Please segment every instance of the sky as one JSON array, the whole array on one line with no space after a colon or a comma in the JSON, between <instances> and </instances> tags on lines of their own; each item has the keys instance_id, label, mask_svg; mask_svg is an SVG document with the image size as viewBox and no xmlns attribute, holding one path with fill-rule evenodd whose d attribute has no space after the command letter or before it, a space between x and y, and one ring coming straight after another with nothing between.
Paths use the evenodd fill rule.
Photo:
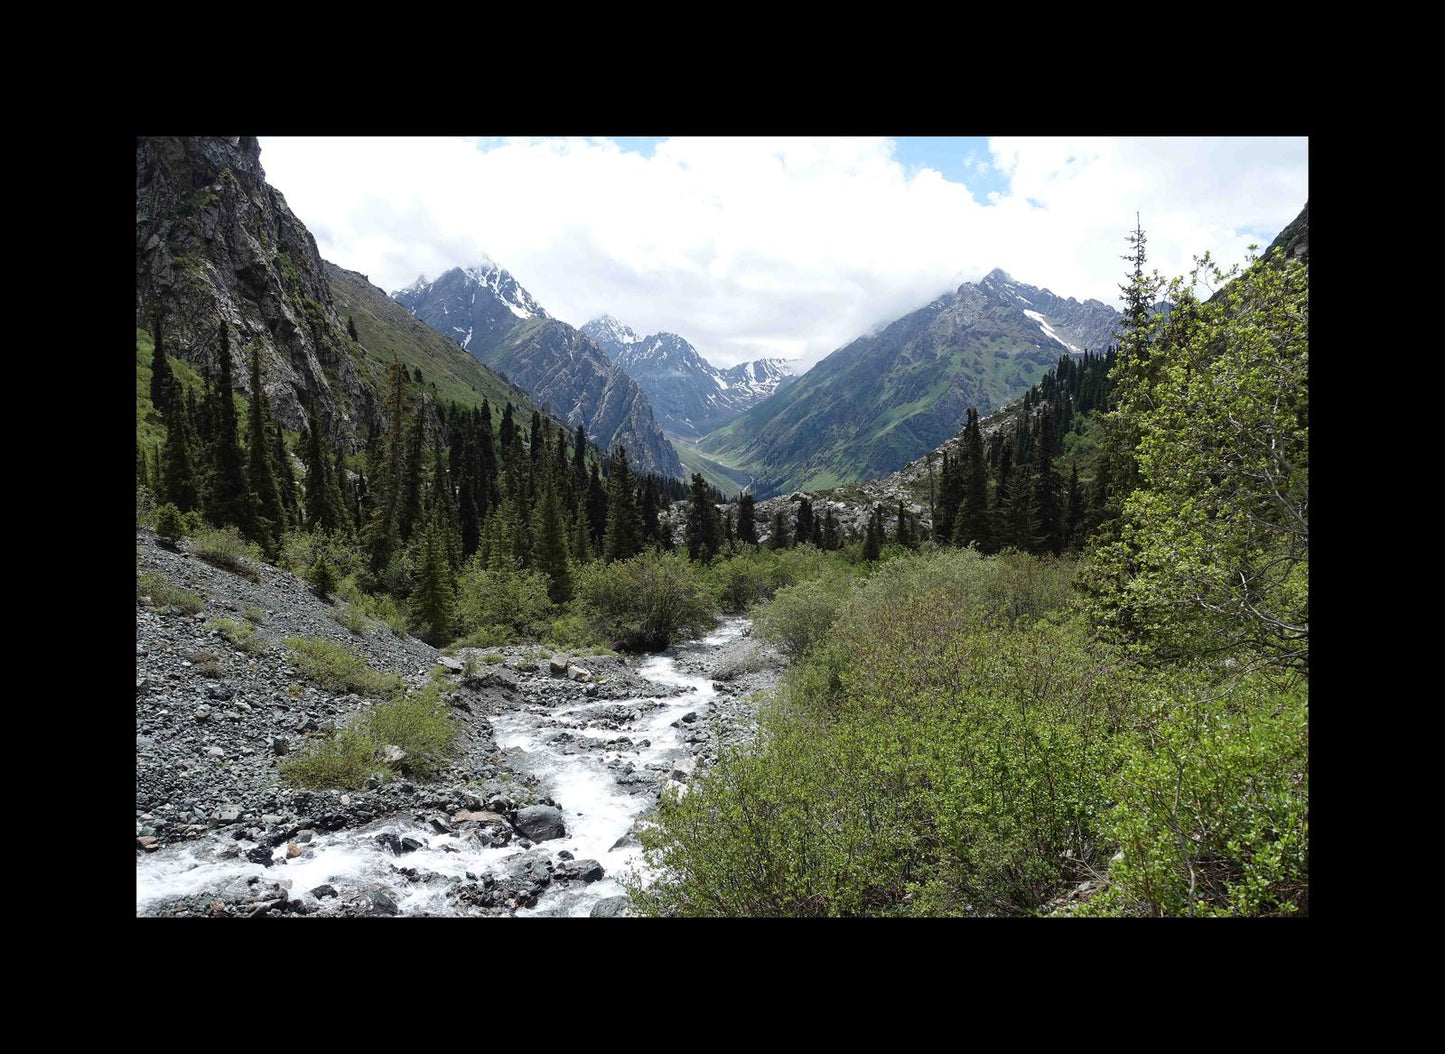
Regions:
<instances>
[{"instance_id":1,"label":"sky","mask_svg":"<svg viewBox=\"0 0 1445 1054\"><path fill-rule=\"evenodd\" d=\"M719 368L761 357L789 358L799 372L849 342L998 267L1020 281L1080 300L1094 298L1117 307L1136 212L1146 233L1149 265L1166 276L1184 274L1205 250L1224 263L1242 262L1251 242L1263 249L1308 201L1307 138L885 138L674 137L658 138L261 138L261 161L269 180L315 237L322 256L390 291L489 256L512 274L550 314L577 327L606 312L643 335L664 330L680 334Z\"/></svg>"}]
</instances>

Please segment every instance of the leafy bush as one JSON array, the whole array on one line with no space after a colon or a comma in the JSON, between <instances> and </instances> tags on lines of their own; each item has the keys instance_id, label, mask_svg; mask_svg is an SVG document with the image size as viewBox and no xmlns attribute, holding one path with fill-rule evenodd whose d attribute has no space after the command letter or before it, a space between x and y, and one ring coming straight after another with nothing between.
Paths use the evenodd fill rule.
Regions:
<instances>
[{"instance_id":1,"label":"leafy bush","mask_svg":"<svg viewBox=\"0 0 1445 1054\"><path fill-rule=\"evenodd\" d=\"M1280 915L1308 913L1308 704L1303 690L1280 690L1257 682L1238 685L1224 697L1206 685L1181 686L1177 704L1171 695L1114 782L1115 805L1104 826L1122 854L1110 869L1111 887L1081 908L1079 914L1220 915Z\"/></svg>"},{"instance_id":2,"label":"leafy bush","mask_svg":"<svg viewBox=\"0 0 1445 1054\"><path fill-rule=\"evenodd\" d=\"M723 610L735 614L741 614L754 604L772 597L779 589L821 577L841 574L846 565L840 558L807 545L791 549L777 550L762 548L746 548L728 559L715 561L707 571L708 581Z\"/></svg>"},{"instance_id":3,"label":"leafy bush","mask_svg":"<svg viewBox=\"0 0 1445 1054\"><path fill-rule=\"evenodd\" d=\"M699 571L682 554L653 551L607 565L600 562L587 566L579 576L578 590L581 606L595 632L614 646L629 651L658 650L668 647L686 631L695 636L712 627L716 618L716 604Z\"/></svg>"},{"instance_id":4,"label":"leafy bush","mask_svg":"<svg viewBox=\"0 0 1445 1054\"><path fill-rule=\"evenodd\" d=\"M537 572L510 570L489 570L475 557L463 570L459 580L458 626L464 637L479 630L506 627L503 636L492 631L487 644L507 643L520 638L538 636L550 625L552 608L547 592L547 577Z\"/></svg>"},{"instance_id":5,"label":"leafy bush","mask_svg":"<svg viewBox=\"0 0 1445 1054\"><path fill-rule=\"evenodd\" d=\"M237 622L227 617L218 617L207 623L207 629L216 631L226 640L237 648L250 654L259 654L265 652L265 641L255 636L255 627L249 623Z\"/></svg>"},{"instance_id":6,"label":"leafy bush","mask_svg":"<svg viewBox=\"0 0 1445 1054\"><path fill-rule=\"evenodd\" d=\"M140 574L137 581L137 598L152 608L164 611L174 607L187 615L195 615L202 609L203 599L198 593L175 585L164 574L154 571L148 571Z\"/></svg>"},{"instance_id":7,"label":"leafy bush","mask_svg":"<svg viewBox=\"0 0 1445 1054\"><path fill-rule=\"evenodd\" d=\"M455 730L453 719L434 683L424 689L376 706L366 714L362 727L376 744L399 746L408 755L397 764L398 771L421 778L429 778L445 761L450 752Z\"/></svg>"},{"instance_id":8,"label":"leafy bush","mask_svg":"<svg viewBox=\"0 0 1445 1054\"><path fill-rule=\"evenodd\" d=\"M348 789L360 787L369 776L385 771L385 767L376 760L377 742L362 730L343 728L326 737L309 741L297 752L281 761L278 767L283 778L293 785L310 789Z\"/></svg>"},{"instance_id":9,"label":"leafy bush","mask_svg":"<svg viewBox=\"0 0 1445 1054\"><path fill-rule=\"evenodd\" d=\"M782 589L755 614L755 630L760 637L773 643L790 659L799 659L816 643L821 640L846 605L851 590L849 580L837 575L817 579Z\"/></svg>"},{"instance_id":10,"label":"leafy bush","mask_svg":"<svg viewBox=\"0 0 1445 1054\"><path fill-rule=\"evenodd\" d=\"M257 578L256 566L263 561L263 555L259 547L245 540L235 527L228 527L220 529L207 529L196 534L191 540L191 551L201 559L213 565L241 575L253 581Z\"/></svg>"},{"instance_id":11,"label":"leafy bush","mask_svg":"<svg viewBox=\"0 0 1445 1054\"><path fill-rule=\"evenodd\" d=\"M581 614L571 613L553 621L549 630L543 639L546 644L555 650L577 653L595 651L600 644L593 629L586 619Z\"/></svg>"},{"instance_id":12,"label":"leafy bush","mask_svg":"<svg viewBox=\"0 0 1445 1054\"><path fill-rule=\"evenodd\" d=\"M983 601L971 608L955 603L964 586L986 585L990 566L975 555L949 553L938 586L911 596L888 588L921 575L931 561L902 557L869 579L870 603L854 606L785 676L776 699L762 709L755 749L726 753L680 800L661 803L657 825L641 835L648 860L660 873L652 888L629 890L646 913L691 915L1032 914L1080 879L1107 851L1100 829L1114 775L1134 740L1137 673L1066 626L993 624Z\"/></svg>"},{"instance_id":13,"label":"leafy bush","mask_svg":"<svg viewBox=\"0 0 1445 1054\"><path fill-rule=\"evenodd\" d=\"M329 613L331 618L354 634L365 635L367 630L367 620L364 615L348 603L331 609Z\"/></svg>"},{"instance_id":14,"label":"leafy bush","mask_svg":"<svg viewBox=\"0 0 1445 1054\"><path fill-rule=\"evenodd\" d=\"M712 675L713 679L719 681L730 681L746 674L756 672L767 667L768 663L761 647L754 640L735 650L730 657L716 667Z\"/></svg>"},{"instance_id":15,"label":"leafy bush","mask_svg":"<svg viewBox=\"0 0 1445 1054\"><path fill-rule=\"evenodd\" d=\"M355 693L378 698L390 698L400 694L403 687L402 679L394 674L382 673L369 667L364 657L347 647L318 638L286 638L285 643L292 653L292 661L303 675L329 690L338 693Z\"/></svg>"},{"instance_id":16,"label":"leafy bush","mask_svg":"<svg viewBox=\"0 0 1445 1054\"><path fill-rule=\"evenodd\" d=\"M257 625L265 624L266 614L262 608L254 605L249 605L243 608L243 617L249 621Z\"/></svg>"},{"instance_id":17,"label":"leafy bush","mask_svg":"<svg viewBox=\"0 0 1445 1054\"><path fill-rule=\"evenodd\" d=\"M324 552L321 552L307 571L306 579L314 589L319 597L324 600L329 598L336 588L336 575L335 570Z\"/></svg>"},{"instance_id":18,"label":"leafy bush","mask_svg":"<svg viewBox=\"0 0 1445 1054\"><path fill-rule=\"evenodd\" d=\"M160 506L155 512L154 519L156 532L159 538L173 548L177 540L185 534L185 525L181 514L175 505L168 502Z\"/></svg>"}]
</instances>

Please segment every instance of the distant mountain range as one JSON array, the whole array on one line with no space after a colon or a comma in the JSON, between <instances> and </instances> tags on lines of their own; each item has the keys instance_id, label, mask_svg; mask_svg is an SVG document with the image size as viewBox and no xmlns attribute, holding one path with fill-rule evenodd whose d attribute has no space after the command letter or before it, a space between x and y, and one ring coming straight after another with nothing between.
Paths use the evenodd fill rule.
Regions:
<instances>
[{"instance_id":1,"label":"distant mountain range","mask_svg":"<svg viewBox=\"0 0 1445 1054\"><path fill-rule=\"evenodd\" d=\"M550 316L510 273L485 256L477 266L453 268L434 280L421 277L409 287L391 294L395 301L427 325L456 342L481 362L499 371L573 426L581 424L592 441L605 450L625 445L630 461L637 470L673 476L683 475L682 465L655 418L645 391L590 338L568 324Z\"/></svg>"},{"instance_id":2,"label":"distant mountain range","mask_svg":"<svg viewBox=\"0 0 1445 1054\"><path fill-rule=\"evenodd\" d=\"M590 337L646 391L662 428L669 436L690 441L731 420L795 381L790 363L781 359L759 359L720 370L704 359L688 341L675 333L661 332L643 337L608 314L584 324L580 331Z\"/></svg>"},{"instance_id":3,"label":"distant mountain range","mask_svg":"<svg viewBox=\"0 0 1445 1054\"><path fill-rule=\"evenodd\" d=\"M891 473L956 434L969 406L987 415L1037 382L1061 354L1103 349L1111 342L1120 313L1097 300L1077 301L1019 281L996 269L976 283L967 283L872 334L858 339L829 355L795 382L695 443L698 451L732 471L749 474L760 497L796 489L817 490Z\"/></svg>"}]
</instances>

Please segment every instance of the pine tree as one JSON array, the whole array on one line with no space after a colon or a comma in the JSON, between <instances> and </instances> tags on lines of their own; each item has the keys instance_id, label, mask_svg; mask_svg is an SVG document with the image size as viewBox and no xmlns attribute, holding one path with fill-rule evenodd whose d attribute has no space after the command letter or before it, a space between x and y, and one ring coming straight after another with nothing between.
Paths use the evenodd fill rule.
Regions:
<instances>
[{"instance_id":1,"label":"pine tree","mask_svg":"<svg viewBox=\"0 0 1445 1054\"><path fill-rule=\"evenodd\" d=\"M273 443L268 433L266 397L261 382L258 344L252 343L250 360L250 376L251 398L248 417L247 452L248 457L247 476L250 484L251 516L259 542L268 555L274 558L279 551L281 536L288 526L280 490L272 464L271 448Z\"/></svg>"},{"instance_id":2,"label":"pine tree","mask_svg":"<svg viewBox=\"0 0 1445 1054\"><path fill-rule=\"evenodd\" d=\"M654 476L648 475L646 479L641 498L641 512L642 534L646 543L661 545L662 533L659 521L659 506L658 491Z\"/></svg>"},{"instance_id":3,"label":"pine tree","mask_svg":"<svg viewBox=\"0 0 1445 1054\"><path fill-rule=\"evenodd\" d=\"M831 506L828 506L825 510L822 529L822 548L828 551L835 551L841 547L842 541L838 522Z\"/></svg>"},{"instance_id":4,"label":"pine tree","mask_svg":"<svg viewBox=\"0 0 1445 1054\"><path fill-rule=\"evenodd\" d=\"M895 539L898 544L909 549L917 549L918 543L913 527L911 519L900 497L897 507L895 534Z\"/></svg>"},{"instance_id":5,"label":"pine tree","mask_svg":"<svg viewBox=\"0 0 1445 1054\"><path fill-rule=\"evenodd\" d=\"M215 397L216 414L210 478L208 518L218 526L236 526L249 539L260 541L253 516L251 497L238 438L237 421L232 388L232 374L228 326L223 323L220 332L219 376Z\"/></svg>"},{"instance_id":6,"label":"pine tree","mask_svg":"<svg viewBox=\"0 0 1445 1054\"><path fill-rule=\"evenodd\" d=\"M796 544L805 544L812 540L814 532L814 516L811 504L808 498L802 497L796 510L795 535Z\"/></svg>"},{"instance_id":7,"label":"pine tree","mask_svg":"<svg viewBox=\"0 0 1445 1054\"><path fill-rule=\"evenodd\" d=\"M1068 509L1067 513L1065 543L1071 549L1081 549L1087 533L1088 507L1084 492L1079 480L1076 459L1071 464L1071 474L1068 493Z\"/></svg>"},{"instance_id":8,"label":"pine tree","mask_svg":"<svg viewBox=\"0 0 1445 1054\"><path fill-rule=\"evenodd\" d=\"M398 523L405 482L404 477L407 455L404 439L406 418L405 369L399 361L393 359L389 368L390 378L388 396L384 409L388 423L386 432L378 447L375 468L368 486L372 509L365 529L363 543L370 555L370 566L373 573L380 573L390 562L400 543Z\"/></svg>"},{"instance_id":9,"label":"pine tree","mask_svg":"<svg viewBox=\"0 0 1445 1054\"><path fill-rule=\"evenodd\" d=\"M592 534L586 504L585 495L579 493L574 508L573 518L572 551L573 557L578 564L586 564L591 560L593 549Z\"/></svg>"},{"instance_id":10,"label":"pine tree","mask_svg":"<svg viewBox=\"0 0 1445 1054\"><path fill-rule=\"evenodd\" d=\"M601 480L598 464L594 462L590 467L590 474L586 494L586 505L587 517L592 540L592 550L601 552L608 515L608 501L607 492Z\"/></svg>"},{"instance_id":11,"label":"pine tree","mask_svg":"<svg viewBox=\"0 0 1445 1054\"><path fill-rule=\"evenodd\" d=\"M992 519L988 505L987 474L982 437L977 410L971 407L967 412L967 420L960 466L963 478L962 503L957 513L952 542L960 546L973 545L986 554L994 550L992 534Z\"/></svg>"},{"instance_id":12,"label":"pine tree","mask_svg":"<svg viewBox=\"0 0 1445 1054\"><path fill-rule=\"evenodd\" d=\"M716 507L705 481L699 473L693 473L691 491L685 526L685 537L690 559L708 561L716 554L721 542L721 530Z\"/></svg>"},{"instance_id":13,"label":"pine tree","mask_svg":"<svg viewBox=\"0 0 1445 1054\"><path fill-rule=\"evenodd\" d=\"M191 417L177 400L171 413L156 486L157 501L173 504L183 513L200 508L200 489L193 460L191 432ZM194 400L189 404L194 408Z\"/></svg>"},{"instance_id":14,"label":"pine tree","mask_svg":"<svg viewBox=\"0 0 1445 1054\"><path fill-rule=\"evenodd\" d=\"M168 420L177 401L176 382L164 350L163 331L163 317L158 311L154 324L154 347L151 368L151 381L150 390L152 405L163 418Z\"/></svg>"},{"instance_id":15,"label":"pine tree","mask_svg":"<svg viewBox=\"0 0 1445 1054\"><path fill-rule=\"evenodd\" d=\"M277 469L277 484L283 511L288 529L299 525L300 521L297 499L297 486L294 468L286 447L284 437L279 420L272 416L272 457Z\"/></svg>"},{"instance_id":16,"label":"pine tree","mask_svg":"<svg viewBox=\"0 0 1445 1054\"><path fill-rule=\"evenodd\" d=\"M1036 533L1042 550L1057 555L1062 551L1064 539L1064 512L1060 495L1062 482L1053 467L1054 436L1052 415L1044 412L1041 416L1040 440L1037 447L1038 462L1035 480Z\"/></svg>"},{"instance_id":17,"label":"pine tree","mask_svg":"<svg viewBox=\"0 0 1445 1054\"><path fill-rule=\"evenodd\" d=\"M608 563L631 558L641 552L641 525L634 492L634 486L628 465L625 447L618 446L611 460L607 491L607 515L603 543L603 558Z\"/></svg>"},{"instance_id":18,"label":"pine tree","mask_svg":"<svg viewBox=\"0 0 1445 1054\"><path fill-rule=\"evenodd\" d=\"M790 547L791 543L788 520L784 510L784 505L781 503L776 506L771 519L768 543L768 549L779 550Z\"/></svg>"},{"instance_id":19,"label":"pine tree","mask_svg":"<svg viewBox=\"0 0 1445 1054\"><path fill-rule=\"evenodd\" d=\"M422 639L434 645L441 645L450 639L455 607L454 580L448 556L442 512L439 506L426 525L417 579L412 598L412 617L414 622L425 627Z\"/></svg>"},{"instance_id":20,"label":"pine tree","mask_svg":"<svg viewBox=\"0 0 1445 1054\"><path fill-rule=\"evenodd\" d=\"M739 495L738 502L737 537L740 542L755 545L759 543L756 528L755 496L750 492L744 492Z\"/></svg>"},{"instance_id":21,"label":"pine tree","mask_svg":"<svg viewBox=\"0 0 1445 1054\"><path fill-rule=\"evenodd\" d=\"M548 577L548 596L554 604L564 604L571 598L572 586L570 577L563 519L556 489L556 483L551 473L544 473L539 485L540 497L536 511L536 527L531 565Z\"/></svg>"},{"instance_id":22,"label":"pine tree","mask_svg":"<svg viewBox=\"0 0 1445 1054\"><path fill-rule=\"evenodd\" d=\"M877 505L874 510L867 525L862 553L863 559L869 562L877 561L881 555L884 533L884 517L882 505Z\"/></svg>"}]
</instances>

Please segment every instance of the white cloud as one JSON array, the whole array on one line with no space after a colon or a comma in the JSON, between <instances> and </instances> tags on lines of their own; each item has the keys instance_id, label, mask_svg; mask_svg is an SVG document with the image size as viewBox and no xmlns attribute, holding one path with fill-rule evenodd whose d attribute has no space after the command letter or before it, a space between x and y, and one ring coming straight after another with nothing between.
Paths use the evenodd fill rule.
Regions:
<instances>
[{"instance_id":1,"label":"white cloud","mask_svg":"<svg viewBox=\"0 0 1445 1054\"><path fill-rule=\"evenodd\" d=\"M976 279L995 266L1061 295L1116 302L1126 235L1138 210L1149 236L1150 264L1169 274L1185 272L1193 255L1207 249L1226 261L1241 260L1251 229L1280 230L1307 198L1307 143L1302 140L995 139L989 143L993 164L1010 178L1010 189L980 206L965 187L926 167L910 175L889 139L674 138L659 143L649 159L602 139L267 139L261 140L266 174L317 238L322 255L390 290L489 253L552 313L577 326L606 311L643 333L666 329L684 335L720 367L762 355L794 357L808 365L882 322L891 321L962 281Z\"/></svg>"}]
</instances>

